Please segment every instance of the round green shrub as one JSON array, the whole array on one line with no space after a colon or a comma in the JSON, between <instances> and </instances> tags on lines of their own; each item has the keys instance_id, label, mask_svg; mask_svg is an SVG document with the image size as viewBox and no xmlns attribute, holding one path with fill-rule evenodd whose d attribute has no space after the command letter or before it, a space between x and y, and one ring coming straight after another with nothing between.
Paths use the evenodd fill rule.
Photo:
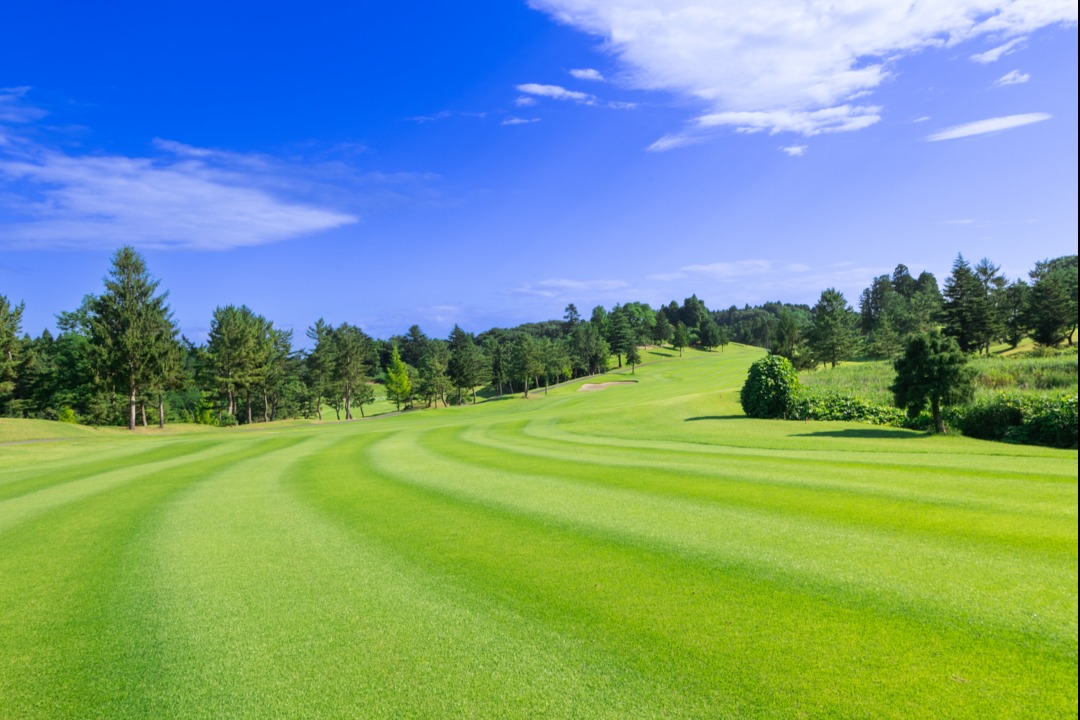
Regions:
<instances>
[{"instance_id":1,"label":"round green shrub","mask_svg":"<svg viewBox=\"0 0 1080 720\"><path fill-rule=\"evenodd\" d=\"M219 426L224 427L229 427L236 426L238 422L235 416L226 411L220 414L218 422Z\"/></svg>"},{"instance_id":2,"label":"round green shrub","mask_svg":"<svg viewBox=\"0 0 1080 720\"><path fill-rule=\"evenodd\" d=\"M743 410L749 417L764 418L787 418L792 412L798 397L798 375L793 365L788 359L781 356L771 355L762 358L752 364L740 394L740 399Z\"/></svg>"}]
</instances>

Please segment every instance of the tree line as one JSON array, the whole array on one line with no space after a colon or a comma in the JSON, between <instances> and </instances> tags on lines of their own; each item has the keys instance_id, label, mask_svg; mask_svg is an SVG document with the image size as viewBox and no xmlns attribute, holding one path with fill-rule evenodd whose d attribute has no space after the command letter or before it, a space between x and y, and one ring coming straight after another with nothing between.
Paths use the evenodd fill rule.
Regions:
<instances>
[{"instance_id":1,"label":"tree line","mask_svg":"<svg viewBox=\"0 0 1080 720\"><path fill-rule=\"evenodd\" d=\"M446 339L428 337L418 325L387 339L375 339L348 322L333 326L320 319L305 331L311 350L297 349L293 334L241 304L216 307L206 343L197 345L181 335L157 280L151 276L141 255L129 246L116 251L101 294L86 296L78 309L58 314L56 336L46 330L34 339L21 331L23 308L0 293L0 414L11 417L54 419L98 425L164 425L168 420L228 425L298 417L323 419L325 407L347 420L375 401L375 384L397 409L477 402L477 392L526 394L559 382L606 371L612 358L617 366L640 364L642 346L668 346L681 355L686 348L721 349L733 342L763 347L804 369L860 356L895 357L913 334L943 328L965 352L986 352L993 341L1017 344L1028 334L1044 346L1070 341L1077 324L1077 256L1038 262L1027 280L1008 281L988 259L972 266L960 255L942 292L931 272L913 277L904 265L874 280L861 295L857 312L836 289L825 289L814 306L779 303L711 311L697 295L654 309L641 301L594 308L587 319L570 303L563 318L471 334L456 326Z\"/></svg>"}]
</instances>

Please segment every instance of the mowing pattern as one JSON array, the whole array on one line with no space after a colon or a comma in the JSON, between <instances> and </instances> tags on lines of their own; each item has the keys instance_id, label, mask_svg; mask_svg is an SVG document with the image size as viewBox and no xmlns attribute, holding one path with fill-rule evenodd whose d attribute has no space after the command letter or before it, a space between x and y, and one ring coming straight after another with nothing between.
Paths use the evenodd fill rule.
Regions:
<instances>
[{"instance_id":1,"label":"mowing pattern","mask_svg":"<svg viewBox=\"0 0 1080 720\"><path fill-rule=\"evenodd\" d=\"M537 397L346 424L165 438L95 438L0 448L0 717L867 717L1075 717L1077 696L1077 453L985 443L849 425L751 421L737 416L736 392L754 351L732 348L638 368L634 383L581 394L571 386Z\"/></svg>"}]
</instances>

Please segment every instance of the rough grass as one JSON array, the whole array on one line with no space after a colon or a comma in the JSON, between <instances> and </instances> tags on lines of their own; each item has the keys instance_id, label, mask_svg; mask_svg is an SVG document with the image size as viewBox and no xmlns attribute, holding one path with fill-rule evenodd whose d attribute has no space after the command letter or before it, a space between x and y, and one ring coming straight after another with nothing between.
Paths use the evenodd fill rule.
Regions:
<instances>
[{"instance_id":1,"label":"rough grass","mask_svg":"<svg viewBox=\"0 0 1080 720\"><path fill-rule=\"evenodd\" d=\"M729 346L724 354L695 352L636 369L636 384L578 394L579 382L531 396L357 422L157 437L100 436L0 448L0 715L32 718L221 717L732 717L1075 717L1077 694L1077 453L845 424L747 420L738 410L737 390L757 350ZM629 379L617 371L589 382Z\"/></svg>"},{"instance_id":2,"label":"rough grass","mask_svg":"<svg viewBox=\"0 0 1080 720\"><path fill-rule=\"evenodd\" d=\"M1078 383L1078 357L1075 352L1045 357L1015 356L1004 357L995 355L972 358L971 363L976 370L976 399L1003 391L1059 393L1065 391L1077 392ZM878 404L891 405L894 399L888 388L895 376L891 361L869 361L845 363L833 368L800 373L800 383L808 387L826 391L857 396Z\"/></svg>"}]
</instances>

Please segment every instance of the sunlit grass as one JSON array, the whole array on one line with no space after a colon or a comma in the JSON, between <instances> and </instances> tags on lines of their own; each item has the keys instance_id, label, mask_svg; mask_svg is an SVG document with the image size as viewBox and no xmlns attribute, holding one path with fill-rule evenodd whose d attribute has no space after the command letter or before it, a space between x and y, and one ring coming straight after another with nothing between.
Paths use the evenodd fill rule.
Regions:
<instances>
[{"instance_id":1,"label":"sunlit grass","mask_svg":"<svg viewBox=\"0 0 1080 720\"><path fill-rule=\"evenodd\" d=\"M637 381L582 393L580 380L542 393L351 423L299 423L164 436L84 433L54 442L0 447L0 716L37 718L526 717L752 717L1074 717L1077 698L1077 454L1073 451L999 444L851 424L747 420L738 409L738 387L759 350L731 345L722 353L657 351L635 370L615 370L587 382Z\"/></svg>"}]
</instances>

